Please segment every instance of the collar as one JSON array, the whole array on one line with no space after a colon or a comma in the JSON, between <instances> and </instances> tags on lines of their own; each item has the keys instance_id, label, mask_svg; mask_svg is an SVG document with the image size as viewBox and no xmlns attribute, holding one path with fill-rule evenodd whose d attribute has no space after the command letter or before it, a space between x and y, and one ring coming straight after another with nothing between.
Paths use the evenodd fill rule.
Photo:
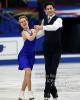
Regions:
<instances>
[{"instance_id":1,"label":"collar","mask_svg":"<svg viewBox=\"0 0 80 100\"><path fill-rule=\"evenodd\" d=\"M50 16L48 16L48 19L51 19L56 15L54 14Z\"/></svg>"}]
</instances>

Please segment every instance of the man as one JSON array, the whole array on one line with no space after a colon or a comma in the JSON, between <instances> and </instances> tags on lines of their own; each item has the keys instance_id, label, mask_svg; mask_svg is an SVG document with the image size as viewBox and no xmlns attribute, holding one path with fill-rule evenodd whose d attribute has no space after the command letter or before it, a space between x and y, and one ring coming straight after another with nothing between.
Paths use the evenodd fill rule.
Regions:
<instances>
[{"instance_id":1,"label":"man","mask_svg":"<svg viewBox=\"0 0 80 100\"><path fill-rule=\"evenodd\" d=\"M37 4L38 4L37 8L39 13L39 22L43 19L44 15L43 6L43 4L50 1L54 1L52 0L37 0Z\"/></svg>"},{"instance_id":2,"label":"man","mask_svg":"<svg viewBox=\"0 0 80 100\"><path fill-rule=\"evenodd\" d=\"M57 17L55 14L55 12L54 3L52 2L47 2L49 3L45 3L44 8L44 9L46 16L43 20L42 23L42 25L35 25L34 27L38 30L43 30L45 34L44 38L43 49L45 61L45 65L46 79L45 85L44 96L44 100L48 100L50 97L50 93L54 99L57 99L58 95L56 85L55 87L55 82L57 70L59 63L59 62L61 55L61 33L62 23L62 19Z\"/></svg>"}]
</instances>

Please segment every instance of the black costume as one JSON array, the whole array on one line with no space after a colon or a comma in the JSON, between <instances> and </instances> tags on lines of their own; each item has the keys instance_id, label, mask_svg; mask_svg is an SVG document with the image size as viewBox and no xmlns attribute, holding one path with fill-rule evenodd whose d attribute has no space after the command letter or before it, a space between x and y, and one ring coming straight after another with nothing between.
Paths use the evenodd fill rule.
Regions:
<instances>
[{"instance_id":1,"label":"black costume","mask_svg":"<svg viewBox=\"0 0 80 100\"><path fill-rule=\"evenodd\" d=\"M45 35L44 39L43 48L45 61L45 65L46 77L45 88L44 93L44 97L50 97L50 92L52 94L53 98L54 98L58 97L57 92L56 86L55 85L55 81L57 70L59 63L59 62L61 55L61 28L60 28L55 31L45 31ZM44 25L50 25L54 23L58 17L56 15L49 21L51 22L48 22L48 18L46 17L44 20Z\"/></svg>"}]
</instances>

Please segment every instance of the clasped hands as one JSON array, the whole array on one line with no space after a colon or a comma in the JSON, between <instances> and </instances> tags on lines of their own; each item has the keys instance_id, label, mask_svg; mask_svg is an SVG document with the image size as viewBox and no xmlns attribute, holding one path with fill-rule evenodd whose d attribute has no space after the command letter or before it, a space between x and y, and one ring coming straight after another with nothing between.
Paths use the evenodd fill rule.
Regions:
<instances>
[{"instance_id":1,"label":"clasped hands","mask_svg":"<svg viewBox=\"0 0 80 100\"><path fill-rule=\"evenodd\" d=\"M34 29L37 31L43 30L43 25L34 25Z\"/></svg>"}]
</instances>

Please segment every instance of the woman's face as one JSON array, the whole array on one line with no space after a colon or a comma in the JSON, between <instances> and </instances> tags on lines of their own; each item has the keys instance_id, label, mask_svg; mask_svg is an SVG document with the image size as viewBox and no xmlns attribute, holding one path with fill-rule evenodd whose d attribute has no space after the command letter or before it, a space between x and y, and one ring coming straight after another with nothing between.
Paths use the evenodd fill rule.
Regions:
<instances>
[{"instance_id":1,"label":"woman's face","mask_svg":"<svg viewBox=\"0 0 80 100\"><path fill-rule=\"evenodd\" d=\"M23 29L28 28L28 20L27 22L26 18L21 18L19 21L20 24Z\"/></svg>"},{"instance_id":2,"label":"woman's face","mask_svg":"<svg viewBox=\"0 0 80 100\"><path fill-rule=\"evenodd\" d=\"M52 5L47 5L45 11L49 16L53 16L51 15L55 14L55 7L54 9Z\"/></svg>"}]
</instances>

